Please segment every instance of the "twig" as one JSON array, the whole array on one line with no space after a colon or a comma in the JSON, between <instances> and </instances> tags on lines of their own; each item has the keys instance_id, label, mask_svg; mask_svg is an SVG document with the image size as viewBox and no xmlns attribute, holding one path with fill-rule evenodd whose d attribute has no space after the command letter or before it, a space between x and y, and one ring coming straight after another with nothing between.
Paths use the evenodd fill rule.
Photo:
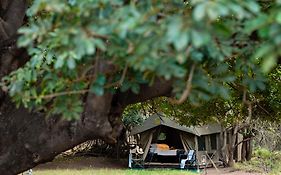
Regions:
<instances>
[{"instance_id":1,"label":"twig","mask_svg":"<svg viewBox=\"0 0 281 175\"><path fill-rule=\"evenodd\" d=\"M169 101L173 104L181 104L187 99L190 94L192 87L192 81L195 69L195 64L193 64L190 71L188 79L186 84L186 88L183 93L179 100L175 99L169 99Z\"/></svg>"},{"instance_id":2,"label":"twig","mask_svg":"<svg viewBox=\"0 0 281 175\"><path fill-rule=\"evenodd\" d=\"M86 80L95 80L96 79L96 75L91 75L87 76L83 76L73 80L70 81L73 83L80 82Z\"/></svg>"},{"instance_id":3,"label":"twig","mask_svg":"<svg viewBox=\"0 0 281 175\"><path fill-rule=\"evenodd\" d=\"M122 75L119 81L115 82L105 85L105 88L116 87L117 87L117 88L122 86L124 81L125 80L128 69L128 65L127 63L122 73Z\"/></svg>"},{"instance_id":4,"label":"twig","mask_svg":"<svg viewBox=\"0 0 281 175\"><path fill-rule=\"evenodd\" d=\"M45 99L50 99L61 96L69 95L84 94L90 91L88 90L90 89L82 89L84 90L72 91L67 91L55 93L43 96L36 97L32 97L29 99L34 99L38 98Z\"/></svg>"},{"instance_id":5,"label":"twig","mask_svg":"<svg viewBox=\"0 0 281 175\"><path fill-rule=\"evenodd\" d=\"M71 95L84 94L89 92L91 90L87 89L83 89L81 90L76 90L60 92L46 95L37 97L31 97L28 99L34 99L38 98L45 99L51 99L60 96ZM104 86L104 88L108 88L114 86L114 83L117 86L121 86L123 83L128 69L128 65L126 65L124 70L123 71L121 79L117 82L110 84ZM94 75L84 76L80 78L74 80L71 82L77 82L88 79L93 80L97 77L96 74Z\"/></svg>"},{"instance_id":6,"label":"twig","mask_svg":"<svg viewBox=\"0 0 281 175\"><path fill-rule=\"evenodd\" d=\"M260 107L266 114L270 115L270 113L258 103L257 102L258 107Z\"/></svg>"},{"instance_id":7,"label":"twig","mask_svg":"<svg viewBox=\"0 0 281 175\"><path fill-rule=\"evenodd\" d=\"M98 38L106 40L108 39L108 36L104 35L98 34L86 28L84 28L85 33L89 36L91 37Z\"/></svg>"},{"instance_id":8,"label":"twig","mask_svg":"<svg viewBox=\"0 0 281 175\"><path fill-rule=\"evenodd\" d=\"M248 89L244 88L243 93L243 103L247 105L251 104L251 102L247 100L247 90Z\"/></svg>"},{"instance_id":9,"label":"twig","mask_svg":"<svg viewBox=\"0 0 281 175\"><path fill-rule=\"evenodd\" d=\"M128 68L128 64L126 64L124 70L123 70L121 78L119 82L119 84L121 87L125 79Z\"/></svg>"}]
</instances>

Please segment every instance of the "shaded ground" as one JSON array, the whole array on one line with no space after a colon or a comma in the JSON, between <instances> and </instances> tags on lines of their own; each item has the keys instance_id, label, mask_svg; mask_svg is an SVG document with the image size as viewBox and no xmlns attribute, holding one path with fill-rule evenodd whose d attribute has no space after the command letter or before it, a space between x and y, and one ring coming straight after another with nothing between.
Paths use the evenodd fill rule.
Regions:
<instances>
[{"instance_id":1,"label":"shaded ground","mask_svg":"<svg viewBox=\"0 0 281 175\"><path fill-rule=\"evenodd\" d=\"M84 168L90 169L88 168L102 169L106 168L111 169L125 169L127 166L127 161L125 160L118 160L100 157L73 157L75 158L62 159L60 158L55 160L55 161L40 165L35 168L36 169L86 169Z\"/></svg>"},{"instance_id":2,"label":"shaded ground","mask_svg":"<svg viewBox=\"0 0 281 175\"><path fill-rule=\"evenodd\" d=\"M125 160L118 160L106 158L88 157L76 157L78 158L58 159L57 160L41 165L37 166L34 170L45 170L64 169L71 170L71 169L75 170L88 169L127 169L127 161ZM232 168L221 168L220 167L219 172L214 168L208 168L206 174L209 175L258 175L262 175L258 173L252 173L240 171L237 171ZM205 174L204 170L201 174Z\"/></svg>"}]
</instances>

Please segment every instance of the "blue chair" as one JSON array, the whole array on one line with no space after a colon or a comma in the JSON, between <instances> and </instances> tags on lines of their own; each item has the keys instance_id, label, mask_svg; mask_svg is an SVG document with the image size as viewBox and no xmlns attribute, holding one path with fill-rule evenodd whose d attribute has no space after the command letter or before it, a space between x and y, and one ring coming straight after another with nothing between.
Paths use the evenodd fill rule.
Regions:
<instances>
[{"instance_id":1,"label":"blue chair","mask_svg":"<svg viewBox=\"0 0 281 175\"><path fill-rule=\"evenodd\" d=\"M187 154L187 158L183 159L180 160L180 169L184 169L186 164L191 164L195 162L195 150L189 150Z\"/></svg>"}]
</instances>

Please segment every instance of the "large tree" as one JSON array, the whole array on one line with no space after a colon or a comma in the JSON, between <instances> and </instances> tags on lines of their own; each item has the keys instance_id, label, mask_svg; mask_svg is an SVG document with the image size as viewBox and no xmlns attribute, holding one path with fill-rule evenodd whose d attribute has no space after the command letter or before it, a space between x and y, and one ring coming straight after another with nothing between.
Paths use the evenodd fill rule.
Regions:
<instances>
[{"instance_id":1,"label":"large tree","mask_svg":"<svg viewBox=\"0 0 281 175\"><path fill-rule=\"evenodd\" d=\"M127 105L145 101L160 96L168 96L173 104L179 104L187 100L195 104L215 96L228 97L228 85L233 82L244 94L265 88L262 70L266 72L273 66L280 55L281 31L280 0L266 2L251 0L217 0L213 1L195 0L149 0L145 1L131 0L0 0L0 75L1 81L0 100L0 170L2 174L16 174L44 162L51 161L57 154L89 139L101 138L113 144L122 129L121 114Z\"/></svg>"}]
</instances>

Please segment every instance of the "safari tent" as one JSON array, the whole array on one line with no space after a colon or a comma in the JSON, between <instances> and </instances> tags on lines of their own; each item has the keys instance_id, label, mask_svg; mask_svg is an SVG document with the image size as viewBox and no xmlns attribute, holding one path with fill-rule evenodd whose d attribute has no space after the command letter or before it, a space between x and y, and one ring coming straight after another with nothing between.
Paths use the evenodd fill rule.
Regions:
<instances>
[{"instance_id":1,"label":"safari tent","mask_svg":"<svg viewBox=\"0 0 281 175\"><path fill-rule=\"evenodd\" d=\"M136 159L142 161L143 165L173 165L178 166L180 162L180 156L186 153L190 150L194 150L195 156L195 161L192 166L219 163L219 153L218 149L220 145L219 141L220 125L218 124L213 124L202 126L196 126L188 127L179 125L178 123L166 117L159 115L153 115L148 118L143 124L143 125L133 128L131 134L131 143L135 143L140 151ZM132 154L130 159L134 158Z\"/></svg>"}]
</instances>

